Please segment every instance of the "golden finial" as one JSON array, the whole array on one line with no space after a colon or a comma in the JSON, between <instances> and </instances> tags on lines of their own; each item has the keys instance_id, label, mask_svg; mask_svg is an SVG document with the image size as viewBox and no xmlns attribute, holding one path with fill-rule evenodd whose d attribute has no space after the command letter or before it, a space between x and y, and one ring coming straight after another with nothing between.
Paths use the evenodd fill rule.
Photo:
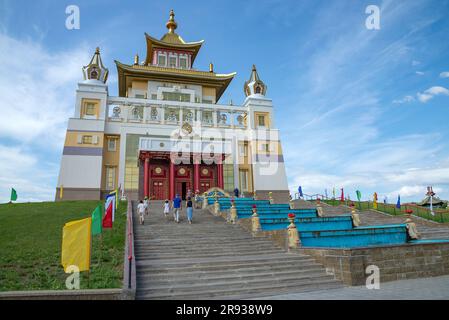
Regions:
<instances>
[{"instance_id":1,"label":"golden finial","mask_svg":"<svg viewBox=\"0 0 449 320\"><path fill-rule=\"evenodd\" d=\"M97 47L96 48L95 54L100 54L100 49L101 48Z\"/></svg>"},{"instance_id":2,"label":"golden finial","mask_svg":"<svg viewBox=\"0 0 449 320\"><path fill-rule=\"evenodd\" d=\"M139 63L139 56L136 52L136 54L134 58L134 65L138 65Z\"/></svg>"},{"instance_id":3,"label":"golden finial","mask_svg":"<svg viewBox=\"0 0 449 320\"><path fill-rule=\"evenodd\" d=\"M174 17L175 15L173 9L170 11L170 15L169 20L166 24L166 26L169 31L169 33L174 33L174 31L177 27L177 23L175 21Z\"/></svg>"},{"instance_id":4,"label":"golden finial","mask_svg":"<svg viewBox=\"0 0 449 320\"><path fill-rule=\"evenodd\" d=\"M214 71L214 66L212 62L211 62L209 66L209 72L213 73Z\"/></svg>"}]
</instances>

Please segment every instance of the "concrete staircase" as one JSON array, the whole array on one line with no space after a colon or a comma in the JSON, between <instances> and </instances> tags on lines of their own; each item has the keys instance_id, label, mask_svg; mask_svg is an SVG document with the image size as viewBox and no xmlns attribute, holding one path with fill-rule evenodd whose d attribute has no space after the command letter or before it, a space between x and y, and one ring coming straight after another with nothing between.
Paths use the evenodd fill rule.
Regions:
<instances>
[{"instance_id":1,"label":"concrete staircase","mask_svg":"<svg viewBox=\"0 0 449 320\"><path fill-rule=\"evenodd\" d=\"M308 256L297 254L289 254L278 248L268 239L254 238L237 225L229 225L220 217L215 217L207 211L194 210L193 225L186 223L185 213L183 211L181 223L176 224L171 216L166 220L162 212L162 202L152 201L150 207L150 215L146 217L145 225L139 225L137 215L135 219L135 246L137 281L137 299L240 299L260 297L284 293L294 293L342 287L341 283L326 273L324 267Z\"/></svg>"}]
</instances>

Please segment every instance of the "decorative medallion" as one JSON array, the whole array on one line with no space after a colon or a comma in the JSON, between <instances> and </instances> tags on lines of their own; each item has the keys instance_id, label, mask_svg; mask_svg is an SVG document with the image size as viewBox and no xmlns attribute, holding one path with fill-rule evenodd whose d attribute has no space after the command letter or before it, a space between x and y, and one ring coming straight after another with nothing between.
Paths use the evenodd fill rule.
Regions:
<instances>
[{"instance_id":1,"label":"decorative medallion","mask_svg":"<svg viewBox=\"0 0 449 320\"><path fill-rule=\"evenodd\" d=\"M163 170L159 167L158 166L155 170L155 173L160 174L162 171Z\"/></svg>"},{"instance_id":2,"label":"decorative medallion","mask_svg":"<svg viewBox=\"0 0 449 320\"><path fill-rule=\"evenodd\" d=\"M192 126L187 122L185 122L182 127L182 130L184 134L190 134L192 131Z\"/></svg>"},{"instance_id":3,"label":"decorative medallion","mask_svg":"<svg viewBox=\"0 0 449 320\"><path fill-rule=\"evenodd\" d=\"M186 171L184 168L180 168L178 171L179 174L181 175L185 175Z\"/></svg>"},{"instance_id":4,"label":"decorative medallion","mask_svg":"<svg viewBox=\"0 0 449 320\"><path fill-rule=\"evenodd\" d=\"M159 144L161 148L165 146L166 145L162 142Z\"/></svg>"},{"instance_id":5,"label":"decorative medallion","mask_svg":"<svg viewBox=\"0 0 449 320\"><path fill-rule=\"evenodd\" d=\"M207 168L203 168L205 169L202 169L202 174L204 175L208 175L209 174L209 170Z\"/></svg>"}]
</instances>

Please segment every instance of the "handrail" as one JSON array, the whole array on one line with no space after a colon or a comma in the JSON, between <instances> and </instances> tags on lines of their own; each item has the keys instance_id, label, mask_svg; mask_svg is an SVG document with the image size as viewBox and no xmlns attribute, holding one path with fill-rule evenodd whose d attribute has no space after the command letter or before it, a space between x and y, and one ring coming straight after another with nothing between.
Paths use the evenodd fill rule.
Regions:
<instances>
[{"instance_id":1,"label":"handrail","mask_svg":"<svg viewBox=\"0 0 449 320\"><path fill-rule=\"evenodd\" d=\"M127 226L125 229L125 233L126 237L125 242L124 263L123 286L123 299L135 299L136 283L136 268L134 248L134 240L133 217L133 203L128 195L127 199L128 203L127 208Z\"/></svg>"},{"instance_id":2,"label":"handrail","mask_svg":"<svg viewBox=\"0 0 449 320\"><path fill-rule=\"evenodd\" d=\"M396 215L411 214L422 218L436 222L442 223L449 222L449 210L438 209L434 209L434 215L432 215L429 208L422 207L415 204L402 204L401 208L397 208L395 204L389 203L378 202L376 210L392 215ZM345 199L343 203L339 199L329 200L326 204L335 205L333 206L343 204L348 206L353 203L357 209L363 210L367 210L374 209L373 202L371 201L354 201Z\"/></svg>"},{"instance_id":3,"label":"handrail","mask_svg":"<svg viewBox=\"0 0 449 320\"><path fill-rule=\"evenodd\" d=\"M128 289L131 289L132 271L133 251L133 224L132 209L131 212L129 210L127 214L128 216L128 260L129 264L128 277Z\"/></svg>"},{"instance_id":4,"label":"handrail","mask_svg":"<svg viewBox=\"0 0 449 320\"><path fill-rule=\"evenodd\" d=\"M321 194L315 194L311 195L305 194L303 192L303 196L304 200L309 201L315 200L319 198L319 199L323 200L328 200L333 199ZM296 194L295 192L295 199L300 199L298 191Z\"/></svg>"}]
</instances>

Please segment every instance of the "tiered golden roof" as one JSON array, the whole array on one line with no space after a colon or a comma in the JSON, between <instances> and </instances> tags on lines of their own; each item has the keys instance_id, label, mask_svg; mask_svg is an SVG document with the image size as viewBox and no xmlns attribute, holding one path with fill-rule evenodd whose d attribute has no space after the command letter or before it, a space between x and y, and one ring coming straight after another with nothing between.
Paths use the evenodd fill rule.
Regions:
<instances>
[{"instance_id":1,"label":"tiered golden roof","mask_svg":"<svg viewBox=\"0 0 449 320\"><path fill-rule=\"evenodd\" d=\"M147 53L146 58L143 64L138 64L135 59L134 65L125 64L115 61L118 70L119 92L119 96L126 96L127 88L131 85L133 80L149 80L171 82L201 85L205 85L216 88L216 101L220 98L236 73L224 74L213 73L213 69L208 72L190 69L170 68L152 65L153 57L155 49L179 50L184 52L188 52L192 53L191 64L192 65L204 41L190 42L185 42L175 31L178 26L174 18L175 14L171 9L169 19L166 25L168 31L160 40L156 39L145 33L147 48Z\"/></svg>"}]
</instances>

